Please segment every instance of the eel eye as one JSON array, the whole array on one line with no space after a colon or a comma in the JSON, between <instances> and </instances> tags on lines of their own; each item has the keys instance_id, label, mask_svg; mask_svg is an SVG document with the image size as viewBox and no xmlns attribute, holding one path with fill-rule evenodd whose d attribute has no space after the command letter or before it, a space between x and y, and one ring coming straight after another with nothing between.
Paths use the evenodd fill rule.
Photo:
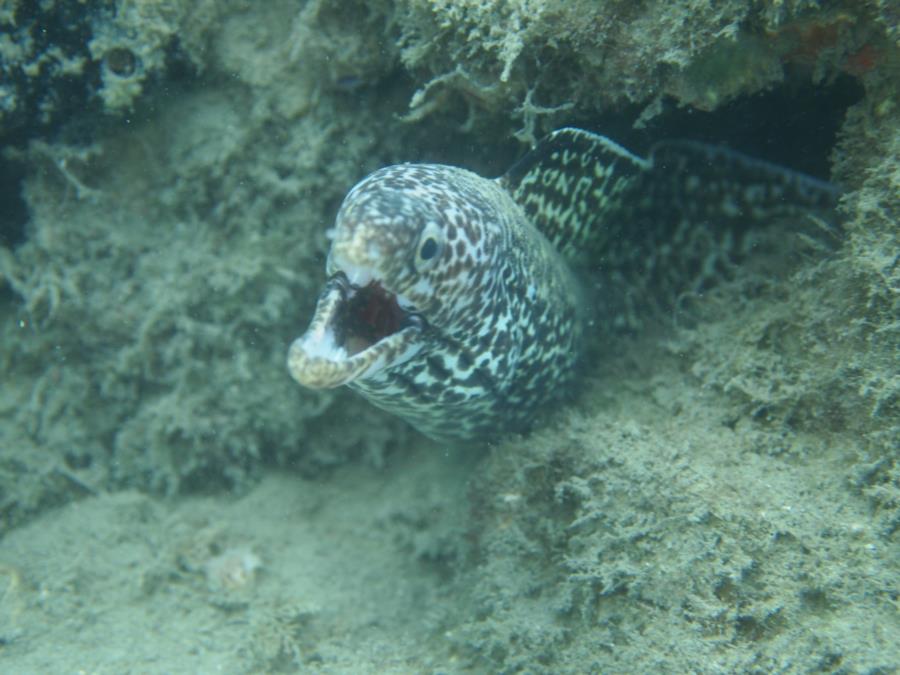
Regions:
<instances>
[{"instance_id":1,"label":"eel eye","mask_svg":"<svg viewBox=\"0 0 900 675\"><path fill-rule=\"evenodd\" d=\"M420 248L419 254L421 259L425 260L429 260L437 254L438 250L438 245L435 239L428 237L430 238L425 239Z\"/></svg>"},{"instance_id":2,"label":"eel eye","mask_svg":"<svg viewBox=\"0 0 900 675\"><path fill-rule=\"evenodd\" d=\"M423 230L418 241L418 246L416 250L416 267L421 271L429 268L435 263L441 254L444 242L444 237L441 228L436 223L428 223Z\"/></svg>"}]
</instances>

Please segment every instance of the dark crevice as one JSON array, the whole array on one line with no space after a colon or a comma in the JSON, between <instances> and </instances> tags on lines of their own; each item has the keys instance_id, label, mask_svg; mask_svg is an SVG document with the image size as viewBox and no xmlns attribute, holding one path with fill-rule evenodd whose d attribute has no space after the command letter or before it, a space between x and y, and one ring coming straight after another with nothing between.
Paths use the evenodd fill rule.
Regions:
<instances>
[{"instance_id":1,"label":"dark crevice","mask_svg":"<svg viewBox=\"0 0 900 675\"><path fill-rule=\"evenodd\" d=\"M645 156L655 142L665 139L686 139L720 145L824 179L830 178L829 157L848 108L863 99L864 90L859 80L848 75L841 75L829 84L815 84L806 79L789 79L783 84L765 92L737 99L711 112L678 107L669 101L662 112L641 129L633 129L633 123L642 110L636 107L589 120L576 120L573 124L608 136L635 153Z\"/></svg>"},{"instance_id":2,"label":"dark crevice","mask_svg":"<svg viewBox=\"0 0 900 675\"><path fill-rule=\"evenodd\" d=\"M22 194L22 183L24 179L24 163L5 159L0 154L0 203L2 207L0 211L0 247L13 248L25 241L28 218L28 209Z\"/></svg>"},{"instance_id":3,"label":"dark crevice","mask_svg":"<svg viewBox=\"0 0 900 675\"><path fill-rule=\"evenodd\" d=\"M571 126L588 130L608 137L636 154L646 157L653 145L662 140L691 140L725 146L743 153L827 180L830 176L829 158L848 109L863 99L865 91L859 79L844 73L827 83L813 83L807 73L788 73L784 82L758 94L740 97L710 112L681 106L673 99L664 99L661 112L639 129L634 126L649 102L621 106L603 113L580 114L557 119L556 127ZM507 134L508 141L497 143L488 138L450 131L443 135L423 138L419 152L401 160L449 163L467 167L483 175L500 176L526 152L522 145Z\"/></svg>"}]
</instances>

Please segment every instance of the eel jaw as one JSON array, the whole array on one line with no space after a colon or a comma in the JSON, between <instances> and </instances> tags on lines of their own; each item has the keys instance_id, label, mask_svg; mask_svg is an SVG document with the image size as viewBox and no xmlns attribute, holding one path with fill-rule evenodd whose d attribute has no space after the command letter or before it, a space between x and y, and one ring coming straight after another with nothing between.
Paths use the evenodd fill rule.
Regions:
<instances>
[{"instance_id":1,"label":"eel jaw","mask_svg":"<svg viewBox=\"0 0 900 675\"><path fill-rule=\"evenodd\" d=\"M318 299L314 315L308 330L291 344L288 356L288 368L291 375L299 384L314 389L331 388L369 377L382 370L401 364L414 356L422 348L421 335L426 323L403 298L386 290L375 279L361 279L363 285L352 284L344 272L340 271L330 277Z\"/></svg>"}]
</instances>

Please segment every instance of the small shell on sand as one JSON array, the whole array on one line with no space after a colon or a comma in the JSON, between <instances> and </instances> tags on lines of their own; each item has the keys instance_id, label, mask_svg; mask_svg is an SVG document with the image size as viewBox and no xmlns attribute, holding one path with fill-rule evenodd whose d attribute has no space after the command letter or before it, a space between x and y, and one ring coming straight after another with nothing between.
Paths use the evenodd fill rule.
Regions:
<instances>
[{"instance_id":1,"label":"small shell on sand","mask_svg":"<svg viewBox=\"0 0 900 675\"><path fill-rule=\"evenodd\" d=\"M246 587L255 580L256 573L262 566L262 561L250 548L237 547L227 549L217 556L208 560L203 567L210 590L217 590L234 591Z\"/></svg>"}]
</instances>

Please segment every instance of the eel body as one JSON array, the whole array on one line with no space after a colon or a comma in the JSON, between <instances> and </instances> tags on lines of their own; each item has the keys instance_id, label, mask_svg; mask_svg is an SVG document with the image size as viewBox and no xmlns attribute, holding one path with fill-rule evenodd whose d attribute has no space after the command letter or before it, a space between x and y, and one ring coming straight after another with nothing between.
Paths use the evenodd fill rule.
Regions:
<instances>
[{"instance_id":1,"label":"eel body","mask_svg":"<svg viewBox=\"0 0 900 675\"><path fill-rule=\"evenodd\" d=\"M666 269L672 259L691 260L691 232L701 229L723 244L717 250L734 248L747 228L762 226L779 215L832 209L839 194L834 185L717 147L688 142L668 142L657 145L646 159L634 155L606 137L567 127L551 134L499 179L487 179L459 167L407 163L377 170L350 190L338 212L326 267L327 278L308 329L289 348L288 369L299 384L316 389L345 385L432 437L462 439L493 436L528 428L538 414L570 390L591 324L602 320L574 270L585 266L611 282L607 286L620 294L627 284Z\"/></svg>"}]
</instances>

